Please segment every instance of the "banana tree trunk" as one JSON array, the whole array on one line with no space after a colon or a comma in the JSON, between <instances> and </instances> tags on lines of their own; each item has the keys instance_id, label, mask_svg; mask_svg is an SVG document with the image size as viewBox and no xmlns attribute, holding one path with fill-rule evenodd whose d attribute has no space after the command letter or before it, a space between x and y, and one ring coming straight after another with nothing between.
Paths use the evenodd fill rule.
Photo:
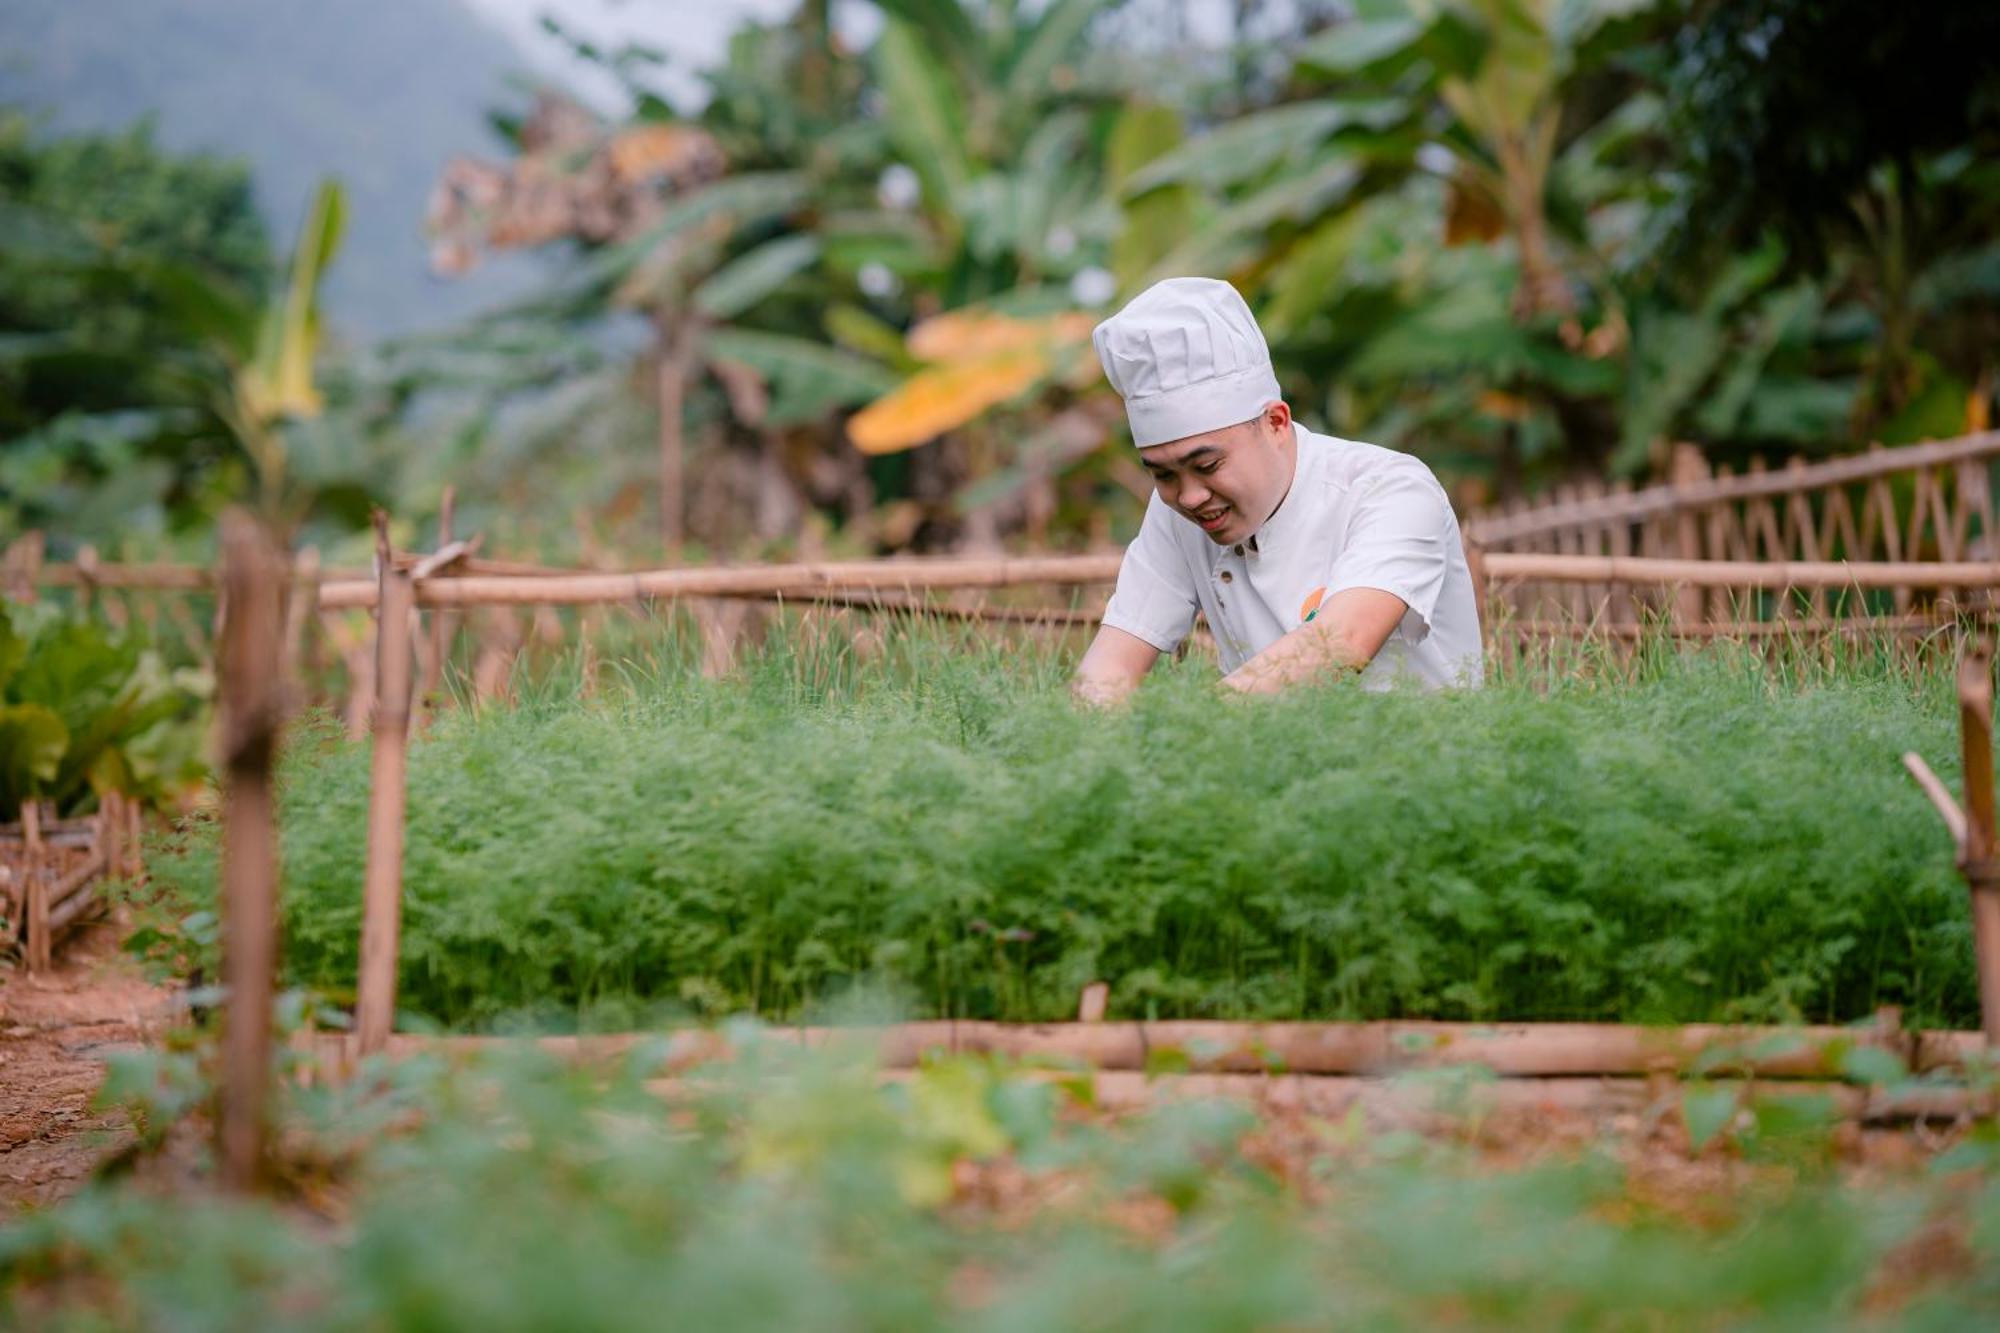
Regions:
<instances>
[{"instance_id":1,"label":"banana tree trunk","mask_svg":"<svg viewBox=\"0 0 2000 1333\"><path fill-rule=\"evenodd\" d=\"M659 478L659 518L663 551L670 562L679 561L685 539L685 415L687 391L693 365L695 331L692 320L663 311L656 316L660 350L657 367Z\"/></svg>"}]
</instances>

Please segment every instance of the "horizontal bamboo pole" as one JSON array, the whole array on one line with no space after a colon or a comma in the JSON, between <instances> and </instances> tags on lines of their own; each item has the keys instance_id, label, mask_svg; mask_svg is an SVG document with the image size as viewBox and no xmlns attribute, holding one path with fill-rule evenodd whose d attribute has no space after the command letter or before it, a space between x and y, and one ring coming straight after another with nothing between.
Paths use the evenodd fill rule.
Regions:
<instances>
[{"instance_id":1,"label":"horizontal bamboo pole","mask_svg":"<svg viewBox=\"0 0 2000 1333\"><path fill-rule=\"evenodd\" d=\"M987 560L910 560L731 567L697 567L627 573L550 576L476 576L422 581L415 589L419 606L523 604L580 605L685 597L813 597L837 593L985 588L1033 584L1094 584L1114 581L1122 556L1110 553L1095 555L1006 558ZM1502 553L1485 555L1488 579L1758 589L1813 588L2000 588L2000 562L1753 562ZM371 607L377 594L372 583L352 579L321 586L321 609Z\"/></svg>"},{"instance_id":2,"label":"horizontal bamboo pole","mask_svg":"<svg viewBox=\"0 0 2000 1333\"><path fill-rule=\"evenodd\" d=\"M1420 1127L1464 1121L1467 1116L1631 1116L1644 1123L1679 1111L1680 1086L1634 1077L1560 1076L1515 1078L1469 1086L1373 1076L1233 1074L1188 1073L1164 1078L1131 1071L1100 1071L1079 1075L1029 1070L1021 1076L1071 1084L1078 1078L1088 1079L1093 1107L1109 1113L1141 1111L1179 1100L1224 1100L1247 1103L1263 1111L1305 1115L1338 1123L1358 1111L1374 1129ZM1994 1095L1958 1086L1866 1087L1821 1081L1749 1081L1731 1085L1749 1102L1770 1097L1812 1097L1830 1103L1837 1118L1869 1124L1951 1121L1993 1113ZM646 1090L667 1101L681 1101L713 1085L696 1076L646 1080ZM880 1074L884 1082L907 1082L915 1071L889 1070Z\"/></svg>"},{"instance_id":3,"label":"horizontal bamboo pole","mask_svg":"<svg viewBox=\"0 0 2000 1333\"><path fill-rule=\"evenodd\" d=\"M1958 1068L1984 1048L1981 1033L1952 1031L1905 1032L1889 1028L1688 1026L1676 1027L1572 1023L1490 1025L1404 1021L1340 1023L1104 1022L1038 1025L969 1021L928 1021L881 1027L765 1028L767 1041L816 1048L851 1043L887 1068L910 1068L932 1052L996 1054L1027 1060L1053 1060L1109 1071L1184 1067L1190 1072L1376 1075L1405 1070L1477 1065L1503 1077L1631 1076L1658 1073L1731 1072L1774 1078L1840 1078L1844 1054L1861 1046L1892 1051L1918 1073ZM536 1047L560 1058L592 1063L623 1058L642 1048L657 1045L664 1070L680 1070L732 1057L735 1048L717 1031L687 1031L534 1038ZM520 1047L516 1038L398 1034L384 1047L394 1057L422 1053L471 1054ZM342 1068L351 1038L331 1033L321 1043L321 1055Z\"/></svg>"},{"instance_id":4,"label":"horizontal bamboo pole","mask_svg":"<svg viewBox=\"0 0 2000 1333\"><path fill-rule=\"evenodd\" d=\"M559 576L474 576L426 580L415 586L418 606L502 605L507 604L582 605L688 597L762 597L780 595L807 598L829 592L880 590L911 592L922 589L985 588L1032 584L1083 584L1115 581L1122 557L1118 552L1092 555L977 559L919 559L728 567L696 567L622 573L575 574ZM371 581L351 580L322 584L321 609L373 607L378 592Z\"/></svg>"},{"instance_id":5,"label":"horizontal bamboo pole","mask_svg":"<svg viewBox=\"0 0 2000 1333\"><path fill-rule=\"evenodd\" d=\"M927 602L917 598L868 593L841 593L822 594L809 600L789 598L781 594L766 595L753 600L816 607L830 606L873 614L903 614L932 619L983 623L1006 623L1048 626L1096 626L1102 619L1102 608L982 606L956 607Z\"/></svg>"},{"instance_id":6,"label":"horizontal bamboo pole","mask_svg":"<svg viewBox=\"0 0 2000 1333\"><path fill-rule=\"evenodd\" d=\"M49 931L52 939L94 910L103 906L103 900L96 894L81 888L59 904L52 907L49 913Z\"/></svg>"},{"instance_id":7,"label":"horizontal bamboo pole","mask_svg":"<svg viewBox=\"0 0 2000 1333\"><path fill-rule=\"evenodd\" d=\"M48 896L51 912L55 910L74 894L80 891L92 880L104 872L107 864L105 853L100 849L82 864L68 872L51 885Z\"/></svg>"},{"instance_id":8,"label":"horizontal bamboo pole","mask_svg":"<svg viewBox=\"0 0 2000 1333\"><path fill-rule=\"evenodd\" d=\"M1464 525L1471 540L1490 545L1539 536L1571 528L1621 522L1637 522L1732 501L1782 496L1911 471L2000 456L2000 431L1989 431L1962 437L1852 454L1799 468L1651 487L1630 493L1546 505L1516 514L1479 514Z\"/></svg>"},{"instance_id":9,"label":"horizontal bamboo pole","mask_svg":"<svg viewBox=\"0 0 2000 1333\"><path fill-rule=\"evenodd\" d=\"M1917 615L1841 618L1797 618L1762 621L1729 621L1679 624L1663 619L1646 623L1496 619L1488 625L1489 638L1561 638L1639 640L1658 638L1675 639L1734 639L1809 638L1814 636L1921 635L1956 628L1963 622L1988 623L1996 618L1995 612L1967 610L1962 617Z\"/></svg>"},{"instance_id":10,"label":"horizontal bamboo pole","mask_svg":"<svg viewBox=\"0 0 2000 1333\"><path fill-rule=\"evenodd\" d=\"M1491 581L1512 580L1758 589L1819 588L2000 588L2000 562L1818 562L1738 561L1490 552L1483 559Z\"/></svg>"}]
</instances>

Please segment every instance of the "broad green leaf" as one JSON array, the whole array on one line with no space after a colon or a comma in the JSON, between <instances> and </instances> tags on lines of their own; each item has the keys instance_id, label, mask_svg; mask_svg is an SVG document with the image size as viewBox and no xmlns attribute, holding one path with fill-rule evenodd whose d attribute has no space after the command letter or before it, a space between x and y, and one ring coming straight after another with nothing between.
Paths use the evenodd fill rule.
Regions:
<instances>
[{"instance_id":1,"label":"broad green leaf","mask_svg":"<svg viewBox=\"0 0 2000 1333\"><path fill-rule=\"evenodd\" d=\"M1622 436L1612 466L1624 474L1638 470L1648 457L1655 442L1669 434L1679 413L1709 379L1728 347L1727 336L1717 320L1681 311L1661 311L1635 323L1630 377L1622 427Z\"/></svg>"},{"instance_id":2,"label":"broad green leaf","mask_svg":"<svg viewBox=\"0 0 2000 1333\"><path fill-rule=\"evenodd\" d=\"M5 603L0 601L0 699L6 699L8 682L26 657L28 648L27 636L15 628L13 616Z\"/></svg>"},{"instance_id":3,"label":"broad green leaf","mask_svg":"<svg viewBox=\"0 0 2000 1333\"><path fill-rule=\"evenodd\" d=\"M1682 1112L1691 1150L1700 1152L1724 1131L1737 1112L1740 1098L1739 1091L1732 1086L1696 1084L1688 1087L1682 1094Z\"/></svg>"},{"instance_id":4,"label":"broad green leaf","mask_svg":"<svg viewBox=\"0 0 2000 1333\"><path fill-rule=\"evenodd\" d=\"M1909 1072L1902 1060L1891 1051L1878 1046L1857 1045L1845 1051L1840 1062L1840 1071L1843 1077L1851 1081L1877 1085L1887 1085L1901 1082L1909 1078Z\"/></svg>"},{"instance_id":5,"label":"broad green leaf","mask_svg":"<svg viewBox=\"0 0 2000 1333\"><path fill-rule=\"evenodd\" d=\"M1399 99L1374 99L1362 101L1323 100L1287 105L1235 119L1152 160L1123 183L1123 192L1128 198L1165 185L1183 182L1217 190L1256 178L1282 162L1305 155L1338 131L1351 127L1384 130L1407 118L1410 106Z\"/></svg>"},{"instance_id":6,"label":"broad green leaf","mask_svg":"<svg viewBox=\"0 0 2000 1333\"><path fill-rule=\"evenodd\" d=\"M288 417L313 417L321 411L321 399L313 380L313 365L318 349L319 327L318 290L324 274L337 250L344 229L345 213L344 193L335 181L322 181L303 222L280 303L266 312L258 343L258 355L247 381L252 411L265 421Z\"/></svg>"},{"instance_id":7,"label":"broad green leaf","mask_svg":"<svg viewBox=\"0 0 2000 1333\"><path fill-rule=\"evenodd\" d=\"M875 59L886 100L886 114L893 142L924 185L927 202L935 209L947 208L971 179L972 169L966 150L966 114L948 70L925 45L915 29L903 21L891 20L876 43Z\"/></svg>"},{"instance_id":8,"label":"broad green leaf","mask_svg":"<svg viewBox=\"0 0 2000 1333\"><path fill-rule=\"evenodd\" d=\"M1353 187L1362 174L1357 164L1343 157L1332 157L1310 169L1287 174L1260 191L1231 205L1199 228L1193 236L1156 265L1152 275L1155 280L1178 273L1221 273L1233 269L1260 244L1264 230L1281 221L1303 222L1331 210Z\"/></svg>"},{"instance_id":9,"label":"broad green leaf","mask_svg":"<svg viewBox=\"0 0 2000 1333\"><path fill-rule=\"evenodd\" d=\"M1298 61L1302 66L1332 74L1352 74L1393 58L1414 54L1429 25L1425 20L1411 15L1376 19L1359 19L1338 23L1313 37L1299 52Z\"/></svg>"},{"instance_id":10,"label":"broad green leaf","mask_svg":"<svg viewBox=\"0 0 2000 1333\"><path fill-rule=\"evenodd\" d=\"M1108 4L1108 0L1056 0L1040 17L1006 75L1008 119L1016 124L1033 115L1056 82L1056 71L1067 60L1080 53L1080 40L1091 22Z\"/></svg>"},{"instance_id":11,"label":"broad green leaf","mask_svg":"<svg viewBox=\"0 0 2000 1333\"><path fill-rule=\"evenodd\" d=\"M714 319L727 320L739 316L782 287L787 280L811 266L819 254L819 241L811 234L793 234L757 246L715 272L693 292L694 307Z\"/></svg>"},{"instance_id":12,"label":"broad green leaf","mask_svg":"<svg viewBox=\"0 0 2000 1333\"><path fill-rule=\"evenodd\" d=\"M10 818L18 814L19 806L47 790L55 781L70 739L61 719L49 708L33 703L0 704L0 809Z\"/></svg>"},{"instance_id":13,"label":"broad green leaf","mask_svg":"<svg viewBox=\"0 0 2000 1333\"><path fill-rule=\"evenodd\" d=\"M1328 295L1336 286L1348 260L1364 211L1351 209L1324 220L1292 247L1271 273L1268 285L1273 297L1260 316L1260 321L1274 341L1296 331L1326 307Z\"/></svg>"},{"instance_id":14,"label":"broad green leaf","mask_svg":"<svg viewBox=\"0 0 2000 1333\"><path fill-rule=\"evenodd\" d=\"M880 364L816 341L780 334L733 329L713 329L703 338L710 359L739 361L757 371L771 387L773 398L769 423L778 426L818 419L830 410L868 401L894 388L898 377Z\"/></svg>"},{"instance_id":15,"label":"broad green leaf","mask_svg":"<svg viewBox=\"0 0 2000 1333\"><path fill-rule=\"evenodd\" d=\"M1771 295L1759 304L1750 338L1733 353L1713 392L1709 393L1695 417L1696 429L1709 438L1729 438L1736 430L1775 349L1809 327L1823 307L1819 291L1811 283L1803 283Z\"/></svg>"},{"instance_id":16,"label":"broad green leaf","mask_svg":"<svg viewBox=\"0 0 2000 1333\"><path fill-rule=\"evenodd\" d=\"M755 225L791 212L809 196L810 179L800 171L751 172L727 177L680 198L638 236L608 248L585 265L584 278L593 284L616 283L690 231L717 218L729 219L732 229Z\"/></svg>"},{"instance_id":17,"label":"broad green leaf","mask_svg":"<svg viewBox=\"0 0 2000 1333\"><path fill-rule=\"evenodd\" d=\"M1124 199L1121 225L1113 240L1111 267L1122 289L1128 290L1169 252L1185 241L1193 227L1196 197L1191 187L1169 186ZM1109 186L1123 196L1126 183L1140 170L1178 147L1184 141L1180 113L1170 105L1148 102L1129 103L1114 124L1108 146L1106 167Z\"/></svg>"},{"instance_id":18,"label":"broad green leaf","mask_svg":"<svg viewBox=\"0 0 2000 1333\"><path fill-rule=\"evenodd\" d=\"M911 369L915 362L908 356L902 333L889 323L856 306L841 304L828 307L822 321L828 333L837 344L891 366L908 362Z\"/></svg>"},{"instance_id":19,"label":"broad green leaf","mask_svg":"<svg viewBox=\"0 0 2000 1333\"><path fill-rule=\"evenodd\" d=\"M959 0L877 0L877 5L890 20L889 26L904 26L918 47L932 63L951 65L967 73L984 70L988 65L984 40Z\"/></svg>"}]
</instances>

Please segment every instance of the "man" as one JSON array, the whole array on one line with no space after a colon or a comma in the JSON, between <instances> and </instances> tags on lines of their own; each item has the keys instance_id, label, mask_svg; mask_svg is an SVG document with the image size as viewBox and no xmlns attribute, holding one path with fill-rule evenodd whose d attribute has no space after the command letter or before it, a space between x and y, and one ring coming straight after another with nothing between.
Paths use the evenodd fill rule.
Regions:
<instances>
[{"instance_id":1,"label":"man","mask_svg":"<svg viewBox=\"0 0 2000 1333\"><path fill-rule=\"evenodd\" d=\"M1200 610L1215 636L1229 689L1258 694L1353 669L1371 689L1408 679L1425 688L1480 684L1483 654L1473 586L1451 504L1429 467L1410 455L1313 433L1297 425L1275 379L1266 342L1241 296L1227 282L1175 277L1152 286L1093 332L1105 374L1124 399L1133 439L1155 487L1139 534L1128 547L1098 634L1079 665L1073 689L1085 701L1109 704L1133 690L1162 653L1177 649Z\"/></svg>"}]
</instances>

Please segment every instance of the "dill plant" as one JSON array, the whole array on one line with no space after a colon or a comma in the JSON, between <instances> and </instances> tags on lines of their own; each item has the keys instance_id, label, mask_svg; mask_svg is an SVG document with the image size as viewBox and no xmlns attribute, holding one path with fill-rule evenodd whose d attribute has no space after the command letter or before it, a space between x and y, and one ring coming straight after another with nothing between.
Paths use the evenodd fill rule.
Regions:
<instances>
[{"instance_id":1,"label":"dill plant","mask_svg":"<svg viewBox=\"0 0 2000 1333\"><path fill-rule=\"evenodd\" d=\"M853 990L879 992L907 1013L1045 1020L1068 1016L1084 982L1111 981L1113 1014L1162 1017L1849 1021L1896 1003L1911 1023L1966 1024L1976 1015L1967 912L1946 839L1897 759L1915 747L1945 768L1957 745L1946 651L1914 656L1870 646L1678 649L1657 641L1624 655L1583 644L1565 664L1504 665L1483 692L1373 695L1341 682L1271 700L1220 699L1201 660L1169 665L1121 712L1079 712L1062 691L1068 657L1046 643L913 619L885 628L871 650L809 615L776 630L724 680L701 679L685 626L633 633L582 700L572 660L521 684L516 706L447 712L411 752L400 1003L452 1028L618 1026L744 1011L793 1020ZM282 770L285 956L292 981L341 997L355 977L369 754L320 724L296 735ZM215 831L197 827L155 862L155 881L188 908L213 899Z\"/></svg>"}]
</instances>

